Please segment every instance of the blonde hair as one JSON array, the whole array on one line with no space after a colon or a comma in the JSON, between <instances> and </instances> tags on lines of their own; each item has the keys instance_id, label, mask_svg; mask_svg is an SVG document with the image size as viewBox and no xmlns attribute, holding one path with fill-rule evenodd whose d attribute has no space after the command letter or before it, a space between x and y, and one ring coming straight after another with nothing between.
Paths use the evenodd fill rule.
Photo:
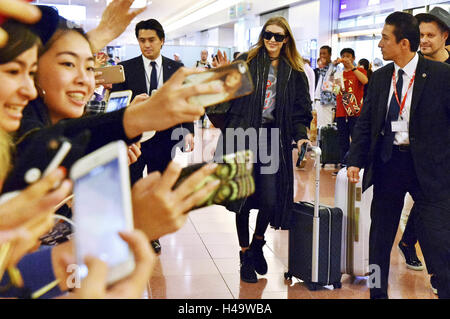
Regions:
<instances>
[{"instance_id":1,"label":"blonde hair","mask_svg":"<svg viewBox=\"0 0 450 319\"><path fill-rule=\"evenodd\" d=\"M5 130L0 129L0 186L2 181L5 179L11 168L11 155L13 147L12 139L10 135L4 131Z\"/></svg>"},{"instance_id":2,"label":"blonde hair","mask_svg":"<svg viewBox=\"0 0 450 319\"><path fill-rule=\"evenodd\" d=\"M259 36L258 42L250 49L248 55L247 62L250 62L258 53L260 49L264 47L264 42L263 35L267 26L271 25L275 25L281 27L284 31L285 35L287 35L287 43L284 44L279 55L285 57L291 67L295 70L300 71L304 71L304 64L303 59L297 50L292 31L287 21L284 17L276 16L269 19L264 25Z\"/></svg>"}]
</instances>

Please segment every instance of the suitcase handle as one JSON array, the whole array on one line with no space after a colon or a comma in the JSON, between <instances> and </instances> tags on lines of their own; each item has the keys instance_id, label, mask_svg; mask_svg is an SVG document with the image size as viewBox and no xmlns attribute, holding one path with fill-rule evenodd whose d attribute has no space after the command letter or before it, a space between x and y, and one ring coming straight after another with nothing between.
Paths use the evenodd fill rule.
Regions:
<instances>
[{"instance_id":1,"label":"suitcase handle","mask_svg":"<svg viewBox=\"0 0 450 319\"><path fill-rule=\"evenodd\" d=\"M320 147L310 146L306 149L315 153L315 190L314 213L313 222L312 261L312 272L311 274L312 282L318 282L318 277L319 255L319 234L320 228L319 209L320 201L319 203L320 179L320 167L321 151Z\"/></svg>"},{"instance_id":2,"label":"suitcase handle","mask_svg":"<svg viewBox=\"0 0 450 319\"><path fill-rule=\"evenodd\" d=\"M314 217L318 218L319 216L319 207L320 203L319 199L320 193L320 170L321 152L321 148L316 146L308 146L307 151L312 151L315 155L315 189L314 210Z\"/></svg>"}]
</instances>

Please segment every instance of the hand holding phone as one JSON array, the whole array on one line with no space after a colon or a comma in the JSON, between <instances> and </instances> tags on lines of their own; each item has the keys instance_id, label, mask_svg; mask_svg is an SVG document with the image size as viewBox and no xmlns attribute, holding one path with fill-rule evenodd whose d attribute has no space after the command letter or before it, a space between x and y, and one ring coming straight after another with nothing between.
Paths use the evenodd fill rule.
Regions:
<instances>
[{"instance_id":1,"label":"hand holding phone","mask_svg":"<svg viewBox=\"0 0 450 319\"><path fill-rule=\"evenodd\" d=\"M180 165L172 161L165 170L162 175L158 172L154 172L143 178L133 185L132 193L134 213L134 220L136 228L141 230L151 239L159 238L164 235L174 232L183 226L188 217L187 213L195 207L197 203L207 197L216 190L220 183L218 180L210 182L204 183L202 187L196 187L216 170L218 164L208 164L203 166L179 183L177 188L174 189L174 185L179 177L182 170Z\"/></svg>"},{"instance_id":2,"label":"hand holding phone","mask_svg":"<svg viewBox=\"0 0 450 319\"><path fill-rule=\"evenodd\" d=\"M208 106L217 104L244 96L252 93L254 89L253 82L246 62L242 61L238 61L222 67L207 70L201 73L193 74L187 77L184 82L184 86L191 86L200 83L219 83L224 85L224 91L220 93L195 96L189 98L189 102L197 105Z\"/></svg>"},{"instance_id":3,"label":"hand holding phone","mask_svg":"<svg viewBox=\"0 0 450 319\"><path fill-rule=\"evenodd\" d=\"M124 69L122 65L115 65L111 66L108 66L96 68L93 70L96 72L101 72L101 75L98 76L98 80L103 80L102 84L113 84L125 82L125 74Z\"/></svg>"},{"instance_id":4,"label":"hand holding phone","mask_svg":"<svg viewBox=\"0 0 450 319\"><path fill-rule=\"evenodd\" d=\"M220 182L219 188L208 196L196 204L197 208L215 204L224 205L230 202L250 196L255 192L255 184L253 176L253 154L250 150L246 150L223 156L221 163L217 163L217 167L213 173L204 179L201 183L196 186L200 189L205 183L216 180ZM206 163L201 163L188 166L183 169L175 186L176 187L186 179L190 175L201 167Z\"/></svg>"},{"instance_id":5,"label":"hand holding phone","mask_svg":"<svg viewBox=\"0 0 450 319\"><path fill-rule=\"evenodd\" d=\"M156 257L153 251L150 247L148 239L141 231L135 230L132 232L120 234L121 238L126 242L132 251L135 259L135 269L131 274L116 284L108 286L107 279L108 269L108 265L99 258L89 257L85 258L85 264L90 272L81 284L80 288L74 289L72 293L66 296L67 298L84 299L90 299L97 298L104 299L108 298L113 299L140 299L146 288L155 264Z\"/></svg>"}]
</instances>

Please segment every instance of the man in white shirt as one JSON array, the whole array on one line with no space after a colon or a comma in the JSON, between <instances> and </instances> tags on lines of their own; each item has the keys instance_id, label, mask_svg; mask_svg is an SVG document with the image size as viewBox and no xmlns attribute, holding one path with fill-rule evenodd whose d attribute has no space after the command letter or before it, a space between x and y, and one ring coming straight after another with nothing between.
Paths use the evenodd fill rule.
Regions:
<instances>
[{"instance_id":1,"label":"man in white shirt","mask_svg":"<svg viewBox=\"0 0 450 319\"><path fill-rule=\"evenodd\" d=\"M155 19L149 19L138 23L135 28L135 32L142 54L142 55L120 63L124 66L125 76L125 82L113 85L112 91L132 90L134 97L144 93L150 95L161 87L183 64L170 59L161 55L161 50L164 44L165 36L164 30L161 24ZM142 177L144 167L147 166L147 172L157 171L163 172L171 160L175 150L175 146L179 144L179 139L183 137L179 133L183 133L185 143L192 152L194 146L193 143L194 139L193 135L194 131L193 123L185 123L156 133L152 139L142 143L141 148L142 154L136 163L130 166L130 172L131 182L134 183ZM152 244L156 252L160 252L160 247L159 243L156 239Z\"/></svg>"}]
</instances>

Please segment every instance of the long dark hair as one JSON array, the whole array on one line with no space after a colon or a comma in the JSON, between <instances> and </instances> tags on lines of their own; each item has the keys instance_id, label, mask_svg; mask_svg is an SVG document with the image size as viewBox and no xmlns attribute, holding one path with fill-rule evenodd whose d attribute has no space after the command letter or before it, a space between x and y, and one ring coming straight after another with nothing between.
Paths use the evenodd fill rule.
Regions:
<instances>
[{"instance_id":1,"label":"long dark hair","mask_svg":"<svg viewBox=\"0 0 450 319\"><path fill-rule=\"evenodd\" d=\"M31 48L35 45L41 46L41 41L39 37L34 33L25 25L21 23L17 22L13 20L9 20L3 24L2 27L8 34L8 40L6 44L0 50L0 64L8 63L13 60L24 52Z\"/></svg>"},{"instance_id":2,"label":"long dark hair","mask_svg":"<svg viewBox=\"0 0 450 319\"><path fill-rule=\"evenodd\" d=\"M364 66L362 67L366 70L368 79L370 79L371 76L373 72L371 68L370 63L367 59L363 58L364 59L360 59L358 62L359 65Z\"/></svg>"}]
</instances>

